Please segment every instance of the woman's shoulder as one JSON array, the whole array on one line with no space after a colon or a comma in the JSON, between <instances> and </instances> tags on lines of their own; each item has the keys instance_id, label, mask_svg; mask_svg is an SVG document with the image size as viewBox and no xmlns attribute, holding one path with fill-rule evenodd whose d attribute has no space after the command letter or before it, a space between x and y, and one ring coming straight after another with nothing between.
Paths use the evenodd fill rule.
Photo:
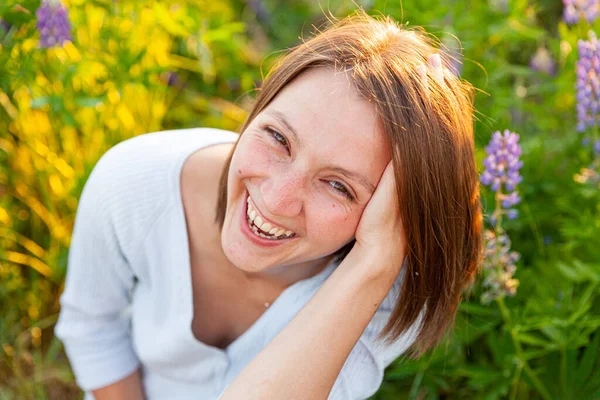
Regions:
<instances>
[{"instance_id":1,"label":"woman's shoulder","mask_svg":"<svg viewBox=\"0 0 600 400\"><path fill-rule=\"evenodd\" d=\"M81 219L87 219L84 214L93 214L98 223L112 223L120 242L137 248L135 243L141 232L146 232L156 218L176 197L181 168L186 158L197 150L218 143L232 143L237 137L236 133L210 128L188 129L156 132L139 135L121 142L109 149L99 160L94 167L84 187L78 209Z\"/></svg>"},{"instance_id":2,"label":"woman's shoulder","mask_svg":"<svg viewBox=\"0 0 600 400\"><path fill-rule=\"evenodd\" d=\"M173 180L178 177L181 167L186 159L197 150L219 143L232 143L237 137L237 133L211 128L195 128L191 129L172 130L149 133L136 136L123 141L110 148L96 163L85 186L103 185L103 191L118 193L129 193L148 196L155 192L167 192Z\"/></svg>"},{"instance_id":3,"label":"woman's shoulder","mask_svg":"<svg viewBox=\"0 0 600 400\"><path fill-rule=\"evenodd\" d=\"M194 128L192 129L170 130L143 134L125 140L113 146L101 157L92 171L92 175L104 174L116 184L121 181L125 185L149 178L155 181L168 172L171 167L181 166L187 157L199 149L220 143L230 143L235 141L238 135L233 132L211 128Z\"/></svg>"},{"instance_id":4,"label":"woman's shoulder","mask_svg":"<svg viewBox=\"0 0 600 400\"><path fill-rule=\"evenodd\" d=\"M114 159L111 161L120 161L134 163L160 163L175 156L189 154L198 149L218 143L228 143L233 142L237 139L238 135L234 132L213 128L189 128L191 129L167 130L143 134L125 140L117 144L107 151L102 158L108 157Z\"/></svg>"}]
</instances>

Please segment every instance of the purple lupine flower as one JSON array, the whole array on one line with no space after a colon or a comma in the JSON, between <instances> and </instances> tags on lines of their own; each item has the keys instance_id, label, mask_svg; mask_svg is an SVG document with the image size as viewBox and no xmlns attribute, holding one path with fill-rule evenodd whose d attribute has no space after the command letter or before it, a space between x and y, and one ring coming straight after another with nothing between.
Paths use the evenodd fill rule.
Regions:
<instances>
[{"instance_id":1,"label":"purple lupine flower","mask_svg":"<svg viewBox=\"0 0 600 400\"><path fill-rule=\"evenodd\" d=\"M524 163L519 159L522 153L518 134L506 130L502 133L498 131L493 133L490 143L486 147L487 156L483 162L485 170L481 177L481 182L495 191L496 207L489 219L495 231L488 230L484 232L485 244L485 257L483 263L483 285L484 291L480 301L485 304L502 297L514 295L519 284L518 280L513 278L516 268L516 263L520 256L510 249L511 245L509 237L502 228L502 215L506 215L508 219L514 219L518 217L518 210L511 208L519 203L521 200L515 187L523 180L519 172Z\"/></svg>"},{"instance_id":2,"label":"purple lupine flower","mask_svg":"<svg viewBox=\"0 0 600 400\"><path fill-rule=\"evenodd\" d=\"M68 12L65 6L58 0L43 0L36 12L37 22L37 28L40 33L40 47L45 48L58 47L62 46L64 42L72 40L71 31L71 25L68 16Z\"/></svg>"},{"instance_id":3,"label":"purple lupine flower","mask_svg":"<svg viewBox=\"0 0 600 400\"><path fill-rule=\"evenodd\" d=\"M548 75L554 75L556 72L556 63L546 48L540 47L533 56L530 61L530 67L535 71L544 73Z\"/></svg>"},{"instance_id":4,"label":"purple lupine flower","mask_svg":"<svg viewBox=\"0 0 600 400\"><path fill-rule=\"evenodd\" d=\"M8 32L8 31L10 28L10 24L4 20L2 19L0 19L0 29L4 31L4 32Z\"/></svg>"},{"instance_id":5,"label":"purple lupine flower","mask_svg":"<svg viewBox=\"0 0 600 400\"><path fill-rule=\"evenodd\" d=\"M178 86L179 82L180 84L180 79L178 74L175 72L171 72L173 71L166 73L167 81L167 85L170 86Z\"/></svg>"},{"instance_id":6,"label":"purple lupine flower","mask_svg":"<svg viewBox=\"0 0 600 400\"><path fill-rule=\"evenodd\" d=\"M502 206L505 208L509 208L519 203L521 199L518 195L517 191L514 191L508 195L503 196L502 199Z\"/></svg>"},{"instance_id":7,"label":"purple lupine flower","mask_svg":"<svg viewBox=\"0 0 600 400\"><path fill-rule=\"evenodd\" d=\"M519 174L519 169L523 166L523 162L519 159L522 153L521 147L518 142L519 140L519 135L506 130L502 134L498 131L494 132L491 140L486 149L488 155L483 162L486 168L481 177L481 182L485 185L491 186L492 190L497 192L503 183L508 191L512 191L517 184L521 182L522 178Z\"/></svg>"},{"instance_id":8,"label":"purple lupine flower","mask_svg":"<svg viewBox=\"0 0 600 400\"><path fill-rule=\"evenodd\" d=\"M484 291L481 298L481 303L486 304L498 298L514 295L519 284L518 280L513 278L516 268L516 262L519 260L520 256L517 252L511 251L511 243L507 234L501 230L497 233L490 230L485 230L484 234L485 246L485 257L482 264L484 276L483 285Z\"/></svg>"},{"instance_id":9,"label":"purple lupine flower","mask_svg":"<svg viewBox=\"0 0 600 400\"><path fill-rule=\"evenodd\" d=\"M600 15L600 0L563 0L564 9L563 12L563 18L566 24L577 24L581 19L585 19L590 24L594 22Z\"/></svg>"},{"instance_id":10,"label":"purple lupine flower","mask_svg":"<svg viewBox=\"0 0 600 400\"><path fill-rule=\"evenodd\" d=\"M577 130L581 132L586 130L587 127L600 126L600 43L593 32L589 31L589 41L578 40L579 59L576 65L577 78L576 87L577 112L578 118Z\"/></svg>"},{"instance_id":11,"label":"purple lupine flower","mask_svg":"<svg viewBox=\"0 0 600 400\"><path fill-rule=\"evenodd\" d=\"M266 26L270 25L273 19L271 14L262 0L247 0L247 3L250 8L255 13L257 21Z\"/></svg>"},{"instance_id":12,"label":"purple lupine flower","mask_svg":"<svg viewBox=\"0 0 600 400\"><path fill-rule=\"evenodd\" d=\"M516 209L509 209L508 211L507 209L506 215L508 219L513 220L519 217L519 211Z\"/></svg>"},{"instance_id":13,"label":"purple lupine flower","mask_svg":"<svg viewBox=\"0 0 600 400\"><path fill-rule=\"evenodd\" d=\"M488 155L483 162L485 170L481 176L481 183L490 187L495 192L498 206L490 218L490 223L495 226L500 219L500 215L506 214L509 219L514 219L518 216L518 212L511 208L519 203L521 200L515 187L523 180L519 172L524 163L520 159L522 152L521 146L519 144L519 135L506 129L502 134L498 131L494 132L490 141L486 149Z\"/></svg>"},{"instance_id":14,"label":"purple lupine flower","mask_svg":"<svg viewBox=\"0 0 600 400\"><path fill-rule=\"evenodd\" d=\"M565 22L566 23L570 25L575 24L579 21L579 16L580 18L578 11L574 5L572 0L563 0L564 7L563 12L563 18Z\"/></svg>"}]
</instances>

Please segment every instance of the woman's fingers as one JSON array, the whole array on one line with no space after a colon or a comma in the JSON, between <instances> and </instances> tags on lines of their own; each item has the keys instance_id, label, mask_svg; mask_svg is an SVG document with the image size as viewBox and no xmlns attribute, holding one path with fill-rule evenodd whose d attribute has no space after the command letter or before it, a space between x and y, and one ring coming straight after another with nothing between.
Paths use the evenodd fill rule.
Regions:
<instances>
[{"instance_id":1,"label":"woman's fingers","mask_svg":"<svg viewBox=\"0 0 600 400\"><path fill-rule=\"evenodd\" d=\"M376 189L365 209L362 215L357 229L356 236L357 241L368 241L371 246L372 242L392 234L395 226L399 217L395 177L393 163L390 161L383 173Z\"/></svg>"},{"instance_id":2,"label":"woman's fingers","mask_svg":"<svg viewBox=\"0 0 600 400\"><path fill-rule=\"evenodd\" d=\"M405 253L405 237L400 214L393 162L391 160L385 170L374 193L362 214L357 230L355 247L356 251L366 257L378 257L386 268L390 266L401 267Z\"/></svg>"}]
</instances>

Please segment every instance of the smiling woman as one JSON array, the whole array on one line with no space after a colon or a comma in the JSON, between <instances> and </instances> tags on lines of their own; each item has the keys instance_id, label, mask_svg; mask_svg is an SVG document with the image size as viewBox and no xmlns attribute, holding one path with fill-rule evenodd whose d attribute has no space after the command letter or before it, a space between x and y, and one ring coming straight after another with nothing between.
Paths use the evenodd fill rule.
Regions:
<instances>
[{"instance_id":1,"label":"smiling woman","mask_svg":"<svg viewBox=\"0 0 600 400\"><path fill-rule=\"evenodd\" d=\"M453 320L463 291L480 264L481 253L481 219L478 179L474 158L470 87L444 67L449 61L440 57L424 32L404 29L390 19L376 20L362 14L345 19L291 51L267 76L240 135L207 128L145 134L116 145L98 162L81 196L69 259L69 268L57 333L64 343L78 380L88 397L101 400L125 398L230 399L298 398L361 399L373 395L382 383L384 368L406 351L416 357L439 342Z\"/></svg>"},{"instance_id":2,"label":"smiling woman","mask_svg":"<svg viewBox=\"0 0 600 400\"><path fill-rule=\"evenodd\" d=\"M282 265L292 265L301 263L317 265L353 240L362 213L391 157L389 145L378 121L375 108L355 91L345 73L326 68L316 68L302 74L283 88L267 107L246 127L236 146L228 169L226 207L222 230L222 246L229 260L243 271L254 272ZM259 228L256 220L275 226L294 233L293 237L264 243L269 246L251 245L256 235L251 235L250 240L239 227L240 215L246 216L246 196L257 215L254 224Z\"/></svg>"}]
</instances>

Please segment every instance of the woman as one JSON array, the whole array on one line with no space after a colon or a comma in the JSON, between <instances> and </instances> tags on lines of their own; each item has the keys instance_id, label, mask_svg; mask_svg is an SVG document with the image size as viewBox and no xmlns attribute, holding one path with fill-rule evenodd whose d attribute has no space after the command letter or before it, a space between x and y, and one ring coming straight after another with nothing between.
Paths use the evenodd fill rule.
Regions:
<instances>
[{"instance_id":1,"label":"woman","mask_svg":"<svg viewBox=\"0 0 600 400\"><path fill-rule=\"evenodd\" d=\"M75 225L57 335L62 338L80 386L97 399L272 399L355 399L368 397L379 389L385 367L407 350L416 357L439 342L454 318L463 290L478 268L481 255L481 216L477 173L474 158L470 87L452 75L423 33L404 29L389 19L379 21L361 14L344 20L301 45L281 60L266 78L240 135L206 128L141 135L117 145L99 160L82 194Z\"/></svg>"}]
</instances>

